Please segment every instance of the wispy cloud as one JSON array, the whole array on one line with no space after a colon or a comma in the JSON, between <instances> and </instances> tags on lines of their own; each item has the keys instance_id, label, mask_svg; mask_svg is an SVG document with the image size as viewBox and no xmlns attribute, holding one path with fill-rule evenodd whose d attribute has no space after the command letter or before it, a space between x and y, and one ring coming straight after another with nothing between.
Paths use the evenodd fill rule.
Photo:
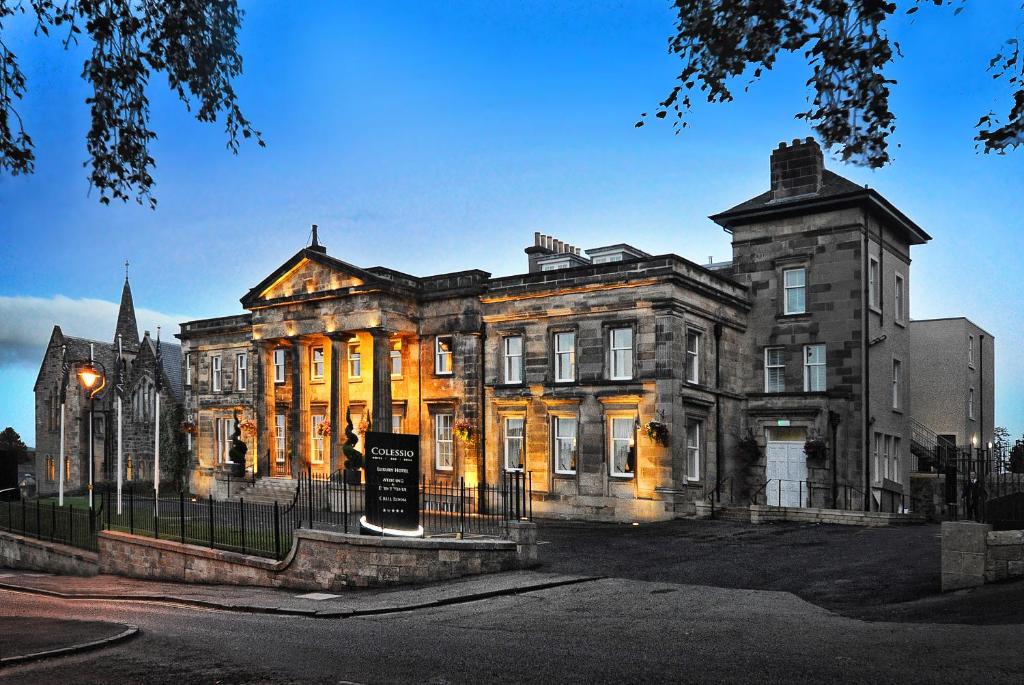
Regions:
<instances>
[{"instance_id":1,"label":"wispy cloud","mask_svg":"<svg viewBox=\"0 0 1024 685\"><path fill-rule=\"evenodd\" d=\"M112 341L119 305L114 302L96 299L75 299L60 295L49 298L14 296L0 296L0 366L39 366L54 324L60 325L65 334L102 341ZM179 330L179 324L194 317L165 313L138 307L136 313L140 331L149 330L154 334L158 325L162 327L165 337L169 338Z\"/></svg>"}]
</instances>

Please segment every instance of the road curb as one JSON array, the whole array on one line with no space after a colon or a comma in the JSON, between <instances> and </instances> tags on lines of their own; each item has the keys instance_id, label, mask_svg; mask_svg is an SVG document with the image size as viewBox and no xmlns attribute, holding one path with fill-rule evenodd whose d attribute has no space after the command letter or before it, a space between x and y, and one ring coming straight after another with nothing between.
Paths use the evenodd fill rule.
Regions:
<instances>
[{"instance_id":1,"label":"road curb","mask_svg":"<svg viewBox=\"0 0 1024 685\"><path fill-rule=\"evenodd\" d=\"M125 630L114 636L68 646L21 655L0 658L0 668L51 658L63 656L98 649L130 639L140 632L138 627L132 624L120 624L126 626Z\"/></svg>"},{"instance_id":2,"label":"road curb","mask_svg":"<svg viewBox=\"0 0 1024 685\"><path fill-rule=\"evenodd\" d=\"M542 582L532 585L479 592L402 606L347 610L322 610L228 604L212 601L161 595L114 595L98 593L64 593L52 590L0 583L0 589L78 601L110 601L155 603L191 606L240 613L280 615L328 619L383 615L454 605L503 596L509 596L602 580L604 576L586 576L562 580Z\"/></svg>"}]
</instances>

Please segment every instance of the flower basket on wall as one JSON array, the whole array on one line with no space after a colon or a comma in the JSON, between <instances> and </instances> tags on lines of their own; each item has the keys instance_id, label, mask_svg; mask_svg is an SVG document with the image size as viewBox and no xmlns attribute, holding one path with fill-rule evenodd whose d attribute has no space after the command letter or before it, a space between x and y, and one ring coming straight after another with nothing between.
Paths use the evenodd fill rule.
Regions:
<instances>
[{"instance_id":1,"label":"flower basket on wall","mask_svg":"<svg viewBox=\"0 0 1024 685\"><path fill-rule=\"evenodd\" d=\"M476 428L468 419L460 418L454 423L452 428L453 436L462 442L468 444L473 442L476 436Z\"/></svg>"},{"instance_id":2,"label":"flower basket on wall","mask_svg":"<svg viewBox=\"0 0 1024 685\"><path fill-rule=\"evenodd\" d=\"M660 421L652 420L644 424L644 430L647 436L655 443L662 446L668 446L669 442L669 430L667 424Z\"/></svg>"},{"instance_id":3,"label":"flower basket on wall","mask_svg":"<svg viewBox=\"0 0 1024 685\"><path fill-rule=\"evenodd\" d=\"M198 432L197 426L194 422L185 420L181 422L179 426L179 430L181 433L193 436L196 436Z\"/></svg>"},{"instance_id":4,"label":"flower basket on wall","mask_svg":"<svg viewBox=\"0 0 1024 685\"><path fill-rule=\"evenodd\" d=\"M251 437L255 436L257 429L255 421L248 419L247 420L240 422L239 426L242 434L247 437Z\"/></svg>"},{"instance_id":5,"label":"flower basket on wall","mask_svg":"<svg viewBox=\"0 0 1024 685\"><path fill-rule=\"evenodd\" d=\"M325 420L318 424L316 433L320 437L330 437L332 433L331 423L327 420Z\"/></svg>"},{"instance_id":6,"label":"flower basket on wall","mask_svg":"<svg viewBox=\"0 0 1024 685\"><path fill-rule=\"evenodd\" d=\"M806 441L804 447L804 452L808 460L818 461L822 461L826 458L828 451L828 447L824 440L818 437L809 437Z\"/></svg>"}]
</instances>

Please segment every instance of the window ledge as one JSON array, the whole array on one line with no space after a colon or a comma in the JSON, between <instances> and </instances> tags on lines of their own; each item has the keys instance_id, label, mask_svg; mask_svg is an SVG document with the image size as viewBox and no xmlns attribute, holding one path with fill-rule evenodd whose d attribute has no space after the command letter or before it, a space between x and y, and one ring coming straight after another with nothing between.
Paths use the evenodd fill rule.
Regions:
<instances>
[{"instance_id":1,"label":"window ledge","mask_svg":"<svg viewBox=\"0 0 1024 685\"><path fill-rule=\"evenodd\" d=\"M898 320L894 319L894 324L902 328L906 328L907 326L907 322L903 320Z\"/></svg>"},{"instance_id":2,"label":"window ledge","mask_svg":"<svg viewBox=\"0 0 1024 685\"><path fill-rule=\"evenodd\" d=\"M614 480L624 482L631 481L635 479L635 474L610 474L610 478Z\"/></svg>"},{"instance_id":3,"label":"window ledge","mask_svg":"<svg viewBox=\"0 0 1024 685\"><path fill-rule=\"evenodd\" d=\"M776 320L792 320L809 319L811 316L810 312L806 312L794 313L780 313L776 315Z\"/></svg>"},{"instance_id":4,"label":"window ledge","mask_svg":"<svg viewBox=\"0 0 1024 685\"><path fill-rule=\"evenodd\" d=\"M570 472L554 472L553 476L557 479L566 480L574 480L577 474L574 472L568 473Z\"/></svg>"},{"instance_id":5,"label":"window ledge","mask_svg":"<svg viewBox=\"0 0 1024 685\"><path fill-rule=\"evenodd\" d=\"M349 378L348 381L350 383L359 383L363 382L361 377L356 377L354 378Z\"/></svg>"}]
</instances>

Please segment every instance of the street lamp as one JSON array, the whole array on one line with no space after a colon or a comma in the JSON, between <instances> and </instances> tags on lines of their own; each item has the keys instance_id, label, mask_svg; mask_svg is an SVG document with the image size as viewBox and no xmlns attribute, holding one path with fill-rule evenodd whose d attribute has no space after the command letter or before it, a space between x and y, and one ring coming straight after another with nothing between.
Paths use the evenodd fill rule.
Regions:
<instances>
[{"instance_id":1,"label":"street lamp","mask_svg":"<svg viewBox=\"0 0 1024 685\"><path fill-rule=\"evenodd\" d=\"M89 482L88 488L90 509L93 509L94 454L94 413L95 397L106 385L106 375L105 368L101 362L91 359L86 362L82 362L78 373L78 377L81 385L85 390L90 401L89 416L89 445L88 456L89 462L88 466Z\"/></svg>"}]
</instances>

